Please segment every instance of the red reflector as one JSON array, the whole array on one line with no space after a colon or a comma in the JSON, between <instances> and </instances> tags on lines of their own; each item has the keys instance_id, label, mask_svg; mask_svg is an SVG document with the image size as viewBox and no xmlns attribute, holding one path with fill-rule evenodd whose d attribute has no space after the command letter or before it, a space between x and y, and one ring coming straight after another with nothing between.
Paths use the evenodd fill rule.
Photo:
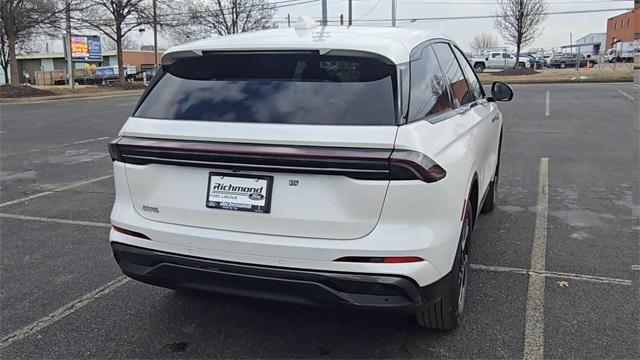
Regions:
<instances>
[{"instance_id":1,"label":"red reflector","mask_svg":"<svg viewBox=\"0 0 640 360\"><path fill-rule=\"evenodd\" d=\"M149 237L141 233L129 230L113 225L112 224L112 228L116 231L124 234L127 235L144 239L148 240L152 240Z\"/></svg>"},{"instance_id":2,"label":"red reflector","mask_svg":"<svg viewBox=\"0 0 640 360\"><path fill-rule=\"evenodd\" d=\"M419 257L342 257L333 261L342 262L370 263L404 263L419 262L425 260Z\"/></svg>"},{"instance_id":3,"label":"red reflector","mask_svg":"<svg viewBox=\"0 0 640 360\"><path fill-rule=\"evenodd\" d=\"M405 263L418 262L423 261L423 259L419 257L385 257L383 261L385 263Z\"/></svg>"}]
</instances>

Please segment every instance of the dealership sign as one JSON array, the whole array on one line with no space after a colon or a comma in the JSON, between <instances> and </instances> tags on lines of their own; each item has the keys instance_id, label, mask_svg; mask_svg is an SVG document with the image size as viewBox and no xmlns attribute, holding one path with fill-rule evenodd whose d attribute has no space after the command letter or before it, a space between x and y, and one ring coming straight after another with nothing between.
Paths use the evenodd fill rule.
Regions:
<instances>
[{"instance_id":1,"label":"dealership sign","mask_svg":"<svg viewBox=\"0 0 640 360\"><path fill-rule=\"evenodd\" d=\"M71 35L71 46L72 60L81 62L94 61L102 61L102 53L100 37L91 35L87 36L83 35Z\"/></svg>"}]
</instances>

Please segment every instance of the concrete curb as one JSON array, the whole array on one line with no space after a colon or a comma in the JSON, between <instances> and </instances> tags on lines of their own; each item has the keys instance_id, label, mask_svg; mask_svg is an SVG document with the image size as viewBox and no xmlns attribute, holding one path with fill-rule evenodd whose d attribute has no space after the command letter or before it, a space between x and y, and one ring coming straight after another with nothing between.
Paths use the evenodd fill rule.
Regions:
<instances>
[{"instance_id":1,"label":"concrete curb","mask_svg":"<svg viewBox=\"0 0 640 360\"><path fill-rule=\"evenodd\" d=\"M0 98L0 104L19 104L34 103L50 101L72 99L80 99L103 98L126 95L141 95L145 90L119 90L117 91L110 91L91 93L70 94L49 96L17 98Z\"/></svg>"}]
</instances>

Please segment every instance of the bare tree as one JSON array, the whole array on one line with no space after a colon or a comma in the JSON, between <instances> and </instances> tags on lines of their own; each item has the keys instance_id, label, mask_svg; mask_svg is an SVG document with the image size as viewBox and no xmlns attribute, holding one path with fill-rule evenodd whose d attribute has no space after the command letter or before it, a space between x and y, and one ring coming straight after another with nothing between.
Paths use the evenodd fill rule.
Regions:
<instances>
[{"instance_id":1,"label":"bare tree","mask_svg":"<svg viewBox=\"0 0 640 360\"><path fill-rule=\"evenodd\" d=\"M132 31L141 27L151 24L153 20L151 8L151 2L148 0L86 0L84 8L78 10L74 19L78 23L80 27L85 27L99 32L107 38L115 43L117 57L119 76L120 83L125 83L125 77L123 63L123 47L126 35Z\"/></svg>"},{"instance_id":2,"label":"bare tree","mask_svg":"<svg viewBox=\"0 0 640 360\"><path fill-rule=\"evenodd\" d=\"M221 36L243 32L271 28L275 26L272 20L275 11L275 7L266 0L189 0L186 4L187 11L193 23Z\"/></svg>"},{"instance_id":3,"label":"bare tree","mask_svg":"<svg viewBox=\"0 0 640 360\"><path fill-rule=\"evenodd\" d=\"M135 43L131 38L130 36L123 36L121 43L121 46L123 50L132 50L136 48L136 44ZM107 51L112 50L117 50L117 47L116 42L107 37L102 43L102 49Z\"/></svg>"},{"instance_id":4,"label":"bare tree","mask_svg":"<svg viewBox=\"0 0 640 360\"><path fill-rule=\"evenodd\" d=\"M0 41L2 41L2 56L4 59L2 64L5 71L5 79L7 79L6 65L10 71L10 81L12 85L18 85L20 80L19 77L18 65L16 56L19 45L25 43L33 33L44 28L55 25L62 10L61 8L57 6L58 2L54 0L0 0L0 20L1 30Z\"/></svg>"},{"instance_id":5,"label":"bare tree","mask_svg":"<svg viewBox=\"0 0 640 360\"><path fill-rule=\"evenodd\" d=\"M9 75L10 63L9 52L9 48L6 36L4 32L0 31L0 67L2 68L4 76L4 83L9 84L10 80ZM15 54L23 53L27 53L34 50L33 49L32 45L35 45L30 41L32 38L32 32L28 31L18 38L15 45Z\"/></svg>"},{"instance_id":6,"label":"bare tree","mask_svg":"<svg viewBox=\"0 0 640 360\"><path fill-rule=\"evenodd\" d=\"M470 46L474 51L479 52L498 47L498 39L495 35L486 33L481 33L476 35L470 43Z\"/></svg>"},{"instance_id":7,"label":"bare tree","mask_svg":"<svg viewBox=\"0 0 640 360\"><path fill-rule=\"evenodd\" d=\"M495 20L495 27L502 36L506 42L516 47L516 56L519 57L522 48L532 43L537 37L541 35L543 30L542 25L546 17L547 4L546 0L497 0L499 8ZM513 68L518 66L517 60Z\"/></svg>"},{"instance_id":8,"label":"bare tree","mask_svg":"<svg viewBox=\"0 0 640 360\"><path fill-rule=\"evenodd\" d=\"M2 68L4 76L4 83L7 84L9 83L9 50L6 35L4 31L0 31L0 67ZM0 24L3 28L4 28L4 24Z\"/></svg>"}]
</instances>

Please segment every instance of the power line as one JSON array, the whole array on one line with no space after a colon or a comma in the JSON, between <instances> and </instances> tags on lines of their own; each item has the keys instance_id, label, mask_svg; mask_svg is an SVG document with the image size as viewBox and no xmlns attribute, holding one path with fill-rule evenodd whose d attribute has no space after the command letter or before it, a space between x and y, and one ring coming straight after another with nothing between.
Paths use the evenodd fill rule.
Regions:
<instances>
[{"instance_id":1,"label":"power line","mask_svg":"<svg viewBox=\"0 0 640 360\"><path fill-rule=\"evenodd\" d=\"M355 20L359 20L364 18L370 14L381 2L381 0L378 0L365 14L361 16L357 19Z\"/></svg>"},{"instance_id":2,"label":"power line","mask_svg":"<svg viewBox=\"0 0 640 360\"><path fill-rule=\"evenodd\" d=\"M482 19L486 19L497 18L501 16L493 14L495 15L487 15L465 16L443 17L426 17L406 18L402 18L396 20L398 21L410 22L425 21L448 20ZM625 11L634 10L631 8L617 8L613 9L600 9L578 10L564 11L544 12L544 15L555 15L574 14L591 13L604 12L621 11ZM360 22L384 22L389 21L392 19L361 19Z\"/></svg>"},{"instance_id":3,"label":"power line","mask_svg":"<svg viewBox=\"0 0 640 360\"><path fill-rule=\"evenodd\" d=\"M496 1L443 1L411 0L407 0L402 3L426 4L431 5L437 4L435 5L497 5ZM585 4L608 3L624 2L628 2L631 0L598 0L590 1L568 0L562 0L553 2L549 1L548 3L549 5L572 4Z\"/></svg>"}]
</instances>

